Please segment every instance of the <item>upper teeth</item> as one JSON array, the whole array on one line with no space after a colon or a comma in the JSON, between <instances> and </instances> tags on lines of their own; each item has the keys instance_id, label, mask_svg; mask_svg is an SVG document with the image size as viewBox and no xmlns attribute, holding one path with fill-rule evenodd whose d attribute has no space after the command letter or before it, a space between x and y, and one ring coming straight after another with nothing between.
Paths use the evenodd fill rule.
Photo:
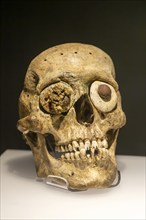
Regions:
<instances>
[{"instance_id":1,"label":"upper teeth","mask_svg":"<svg viewBox=\"0 0 146 220\"><path fill-rule=\"evenodd\" d=\"M90 149L90 141L89 140L85 140L85 149L88 150Z\"/></svg>"},{"instance_id":2,"label":"upper teeth","mask_svg":"<svg viewBox=\"0 0 146 220\"><path fill-rule=\"evenodd\" d=\"M72 147L74 151L78 150L76 149L79 148L79 145L77 141L72 141Z\"/></svg>"},{"instance_id":3,"label":"upper teeth","mask_svg":"<svg viewBox=\"0 0 146 220\"><path fill-rule=\"evenodd\" d=\"M91 140L87 139L84 142L83 140L75 141L75 140L70 143L65 145L57 146L55 149L55 151L59 152L63 152L66 154L62 155L62 158L71 159L73 160L75 157L75 159L79 159L79 155L83 160L86 157L88 157L89 159L90 155L92 159L97 153L97 150L103 148L103 149L107 149L108 147L108 143L106 139L101 140L99 139L96 140L96 139L89 141ZM69 153L70 152L72 153Z\"/></svg>"},{"instance_id":4,"label":"upper teeth","mask_svg":"<svg viewBox=\"0 0 146 220\"><path fill-rule=\"evenodd\" d=\"M92 148L96 148L95 149L98 147L98 144L96 140L93 140L92 143Z\"/></svg>"}]
</instances>

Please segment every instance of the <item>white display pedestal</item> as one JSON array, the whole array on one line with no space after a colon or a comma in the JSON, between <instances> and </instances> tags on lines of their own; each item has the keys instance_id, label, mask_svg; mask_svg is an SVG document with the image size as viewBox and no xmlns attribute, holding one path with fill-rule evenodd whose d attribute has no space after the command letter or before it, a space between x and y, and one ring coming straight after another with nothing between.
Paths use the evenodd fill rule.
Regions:
<instances>
[{"instance_id":1,"label":"white display pedestal","mask_svg":"<svg viewBox=\"0 0 146 220\"><path fill-rule=\"evenodd\" d=\"M32 155L31 151L13 150L6 150L1 157L1 219L3 220L7 219L22 220L33 220L56 219L60 220L71 219L96 219L121 220L125 219L138 220L145 219L145 179L146 175L145 168L145 157L131 156L117 156L118 168L121 173L121 182L117 187L105 189L90 189L86 191L72 192L47 185L43 182L36 181L36 174Z\"/></svg>"}]
</instances>

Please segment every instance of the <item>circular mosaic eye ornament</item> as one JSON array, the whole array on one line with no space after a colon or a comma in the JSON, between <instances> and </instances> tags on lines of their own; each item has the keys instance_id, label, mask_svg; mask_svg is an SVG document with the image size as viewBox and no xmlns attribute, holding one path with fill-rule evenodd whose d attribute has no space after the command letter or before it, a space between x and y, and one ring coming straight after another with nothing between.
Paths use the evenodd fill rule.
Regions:
<instances>
[{"instance_id":1,"label":"circular mosaic eye ornament","mask_svg":"<svg viewBox=\"0 0 146 220\"><path fill-rule=\"evenodd\" d=\"M50 175L57 176L66 180L69 185L70 189L84 190L90 188L105 188L111 186L116 177L117 169L115 154L117 138L119 130L126 123L126 118L121 105L121 98L118 85L115 79L115 72L112 60L107 54L100 49L91 45L76 43L67 43L50 48L46 50L33 59L29 66L25 77L24 86L19 99L19 111L20 117L17 126L22 133L27 143L30 147L33 153L37 173L38 177L46 178Z\"/></svg>"}]
</instances>

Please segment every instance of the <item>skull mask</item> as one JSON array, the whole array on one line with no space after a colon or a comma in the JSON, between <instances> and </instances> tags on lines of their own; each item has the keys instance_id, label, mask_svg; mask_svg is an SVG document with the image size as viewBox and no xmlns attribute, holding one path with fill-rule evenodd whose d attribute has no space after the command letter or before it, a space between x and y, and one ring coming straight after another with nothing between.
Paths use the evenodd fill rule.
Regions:
<instances>
[{"instance_id":1,"label":"skull mask","mask_svg":"<svg viewBox=\"0 0 146 220\"><path fill-rule=\"evenodd\" d=\"M71 188L82 190L90 188L100 188L109 187L113 182L116 176L117 168L115 156L116 142L119 130L125 123L125 115L121 107L121 99L117 84L115 77L114 67L112 61L108 55L100 49L95 46L77 43L69 43L53 47L43 52L32 61L27 71L24 84L24 88L20 95L19 106L20 119L17 126L20 131L22 132L27 144L29 145L33 153L37 175L43 178L49 175L53 175L65 178L68 182Z\"/></svg>"}]
</instances>

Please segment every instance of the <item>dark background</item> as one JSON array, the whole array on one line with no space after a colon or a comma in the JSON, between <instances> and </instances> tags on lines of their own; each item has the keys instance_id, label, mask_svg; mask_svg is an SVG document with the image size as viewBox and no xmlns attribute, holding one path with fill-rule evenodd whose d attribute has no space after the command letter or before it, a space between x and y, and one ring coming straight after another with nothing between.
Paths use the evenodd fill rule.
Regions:
<instances>
[{"instance_id":1,"label":"dark background","mask_svg":"<svg viewBox=\"0 0 146 220\"><path fill-rule=\"evenodd\" d=\"M145 155L145 89L145 13L145 1L109 1L103 0L99 1L95 0L82 1L70 0L66 1L60 0L45 1L43 0L37 1L33 0L11 1L1 1L1 8L1 75L0 79L1 85L1 105L0 109L1 117L0 123L1 129L1 152L8 148L21 149L29 149L22 139L20 132L16 130L16 125L18 118L18 98L23 85L24 77L28 66L31 60L42 51L52 46L67 42L79 42L92 44L102 49L110 55L114 62L118 81L123 100L123 108L127 117L127 125L120 130L120 135L118 139L117 154L138 155Z\"/></svg>"}]
</instances>

